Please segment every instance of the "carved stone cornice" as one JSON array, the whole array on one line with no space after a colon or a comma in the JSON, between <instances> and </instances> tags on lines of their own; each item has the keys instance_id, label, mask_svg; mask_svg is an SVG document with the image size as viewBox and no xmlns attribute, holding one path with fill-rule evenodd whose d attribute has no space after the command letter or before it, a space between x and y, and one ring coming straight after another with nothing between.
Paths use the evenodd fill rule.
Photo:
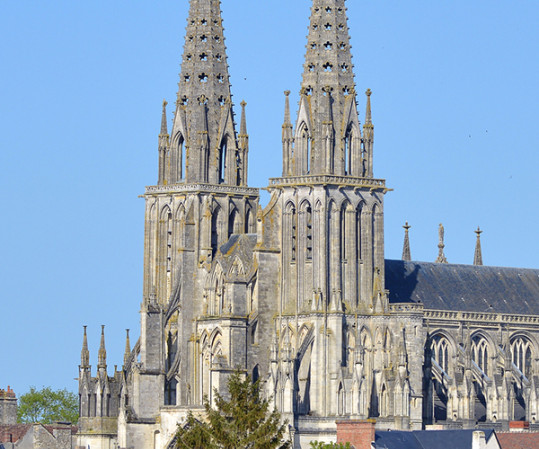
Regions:
<instances>
[{"instance_id":1,"label":"carved stone cornice","mask_svg":"<svg viewBox=\"0 0 539 449\"><path fill-rule=\"evenodd\" d=\"M349 176L326 175L306 175L302 176L296 176L276 178L270 178L270 188L274 188L283 186L320 185L333 185L341 187L347 187L364 188L372 190L382 190L385 194L388 190L385 185L385 180L381 179L355 177Z\"/></svg>"},{"instance_id":2,"label":"carved stone cornice","mask_svg":"<svg viewBox=\"0 0 539 449\"><path fill-rule=\"evenodd\" d=\"M201 183L194 183L190 184L182 183L177 184L147 186L145 192L144 196L150 196L155 194L186 193L203 193L214 194L233 195L235 196L240 195L244 197L251 198L259 196L259 189L241 186L237 186L221 184L218 185Z\"/></svg>"}]
</instances>

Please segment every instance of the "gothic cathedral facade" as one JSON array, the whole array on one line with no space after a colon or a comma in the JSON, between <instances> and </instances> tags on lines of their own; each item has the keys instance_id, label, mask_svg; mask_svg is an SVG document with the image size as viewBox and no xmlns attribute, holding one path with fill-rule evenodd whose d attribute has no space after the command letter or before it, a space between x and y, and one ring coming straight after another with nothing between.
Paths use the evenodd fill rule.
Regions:
<instances>
[{"instance_id":1,"label":"gothic cathedral facade","mask_svg":"<svg viewBox=\"0 0 539 449\"><path fill-rule=\"evenodd\" d=\"M258 189L247 186L249 143L246 121L246 104L242 101L239 134L236 130L219 0L191 0L172 130L168 132L165 101L158 143L159 168L156 185L145 188L144 279L140 338L132 348L128 334L123 368L108 375L103 331L96 376L92 375L85 328L79 380L80 403L79 446L87 448L166 449L174 447L174 432L189 411L200 411L204 399L225 388L228 375L237 368L260 381L264 392L290 424L288 433L296 448L308 448L310 440L335 440L336 420L374 418L381 429L421 429L436 423L459 429L483 425L502 429L511 420L537 421L539 409L539 270L482 267L478 234L477 265L467 266L446 264L442 237L438 263L411 262L407 239L402 261L384 259L384 195L389 191L384 180L374 177L373 156L374 130L371 115L371 92L366 90L363 125L359 116L350 45L345 0L313 0L296 125L291 122L289 92L285 92L282 134L283 176L269 179L270 203L261 209ZM488 296L489 310L481 303Z\"/></svg>"}]
</instances>

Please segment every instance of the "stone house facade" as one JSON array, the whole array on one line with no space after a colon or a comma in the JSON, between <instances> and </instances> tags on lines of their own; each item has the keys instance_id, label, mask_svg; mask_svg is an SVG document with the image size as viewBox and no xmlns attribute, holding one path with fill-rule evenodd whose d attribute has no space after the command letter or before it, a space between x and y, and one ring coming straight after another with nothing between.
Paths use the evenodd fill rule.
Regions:
<instances>
[{"instance_id":1,"label":"stone house facade","mask_svg":"<svg viewBox=\"0 0 539 449\"><path fill-rule=\"evenodd\" d=\"M291 119L288 90L285 94L282 133L283 174L269 180L270 203L261 209L258 191L247 184L249 143L245 102L241 103L240 127L236 134L219 0L191 0L173 125L169 134L164 101L158 145L159 170L156 184L145 190L144 282L141 309L141 337L132 348L128 334L123 368L108 375L103 331L96 376L92 375L85 328L79 382L81 416L78 445L93 448L173 448L175 430L189 411L199 412L205 395L212 401L213 390L223 391L228 373L239 368L261 382L263 389L290 424L289 434L296 448L305 448L312 439L336 441L336 420L374 418L380 428L419 430L435 422L459 429L480 426L505 428L512 419L537 422L539 385L539 270L482 267L479 233L474 266L448 265L443 252L443 226L440 230L439 256L436 263L411 262L407 225L402 261L384 259L384 196L389 190L384 180L373 176L374 129L371 110L371 90L366 90L363 125L359 118L345 0L313 0L299 107L295 127Z\"/></svg>"}]
</instances>

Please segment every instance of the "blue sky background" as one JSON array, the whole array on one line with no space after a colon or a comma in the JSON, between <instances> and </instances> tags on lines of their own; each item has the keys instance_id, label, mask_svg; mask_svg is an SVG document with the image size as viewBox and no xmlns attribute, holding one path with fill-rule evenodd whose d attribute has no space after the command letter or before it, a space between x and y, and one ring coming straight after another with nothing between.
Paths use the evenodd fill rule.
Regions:
<instances>
[{"instance_id":1,"label":"blue sky background","mask_svg":"<svg viewBox=\"0 0 539 449\"><path fill-rule=\"evenodd\" d=\"M0 389L10 385L21 395L32 385L76 390L83 324L88 324L92 364L96 366L100 324L106 325L109 372L122 363L125 329L132 329L133 345L138 337L142 279L143 229L143 200L137 197L157 179L157 143L162 98L169 100L169 119L176 93L188 7L187 0L138 1L4 0L0 6L0 149L2 208L0 239L2 259L0 309ZM472 263L476 228L482 226L484 264L539 268L538 208L539 94L539 3L535 0L347 0L358 92L371 88L375 129L375 176L387 179L388 186L395 189L385 197L386 258L401 257L404 220L410 221L412 258L432 262L437 256L437 227L441 221L445 225L447 259L453 263ZM250 140L250 185L262 187L281 172L281 128L285 89L291 89L293 110L297 104L310 8L310 0L224 0L223 5L232 88L238 114L240 100L246 99ZM364 95L358 96L361 119L364 115Z\"/></svg>"}]
</instances>

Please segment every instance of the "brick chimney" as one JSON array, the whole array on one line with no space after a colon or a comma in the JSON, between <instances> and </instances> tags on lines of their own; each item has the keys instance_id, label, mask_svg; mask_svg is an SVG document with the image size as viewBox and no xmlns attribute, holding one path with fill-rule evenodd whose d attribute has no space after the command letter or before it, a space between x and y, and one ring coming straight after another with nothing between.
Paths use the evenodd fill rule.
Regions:
<instances>
[{"instance_id":1,"label":"brick chimney","mask_svg":"<svg viewBox=\"0 0 539 449\"><path fill-rule=\"evenodd\" d=\"M371 449L371 443L375 441L375 420L369 419L367 420L348 420L336 421L337 429L337 443L349 443L356 449Z\"/></svg>"},{"instance_id":2,"label":"brick chimney","mask_svg":"<svg viewBox=\"0 0 539 449\"><path fill-rule=\"evenodd\" d=\"M13 390L8 385L7 390L0 389L0 425L7 425L16 424L17 420L17 401L16 396Z\"/></svg>"}]
</instances>

